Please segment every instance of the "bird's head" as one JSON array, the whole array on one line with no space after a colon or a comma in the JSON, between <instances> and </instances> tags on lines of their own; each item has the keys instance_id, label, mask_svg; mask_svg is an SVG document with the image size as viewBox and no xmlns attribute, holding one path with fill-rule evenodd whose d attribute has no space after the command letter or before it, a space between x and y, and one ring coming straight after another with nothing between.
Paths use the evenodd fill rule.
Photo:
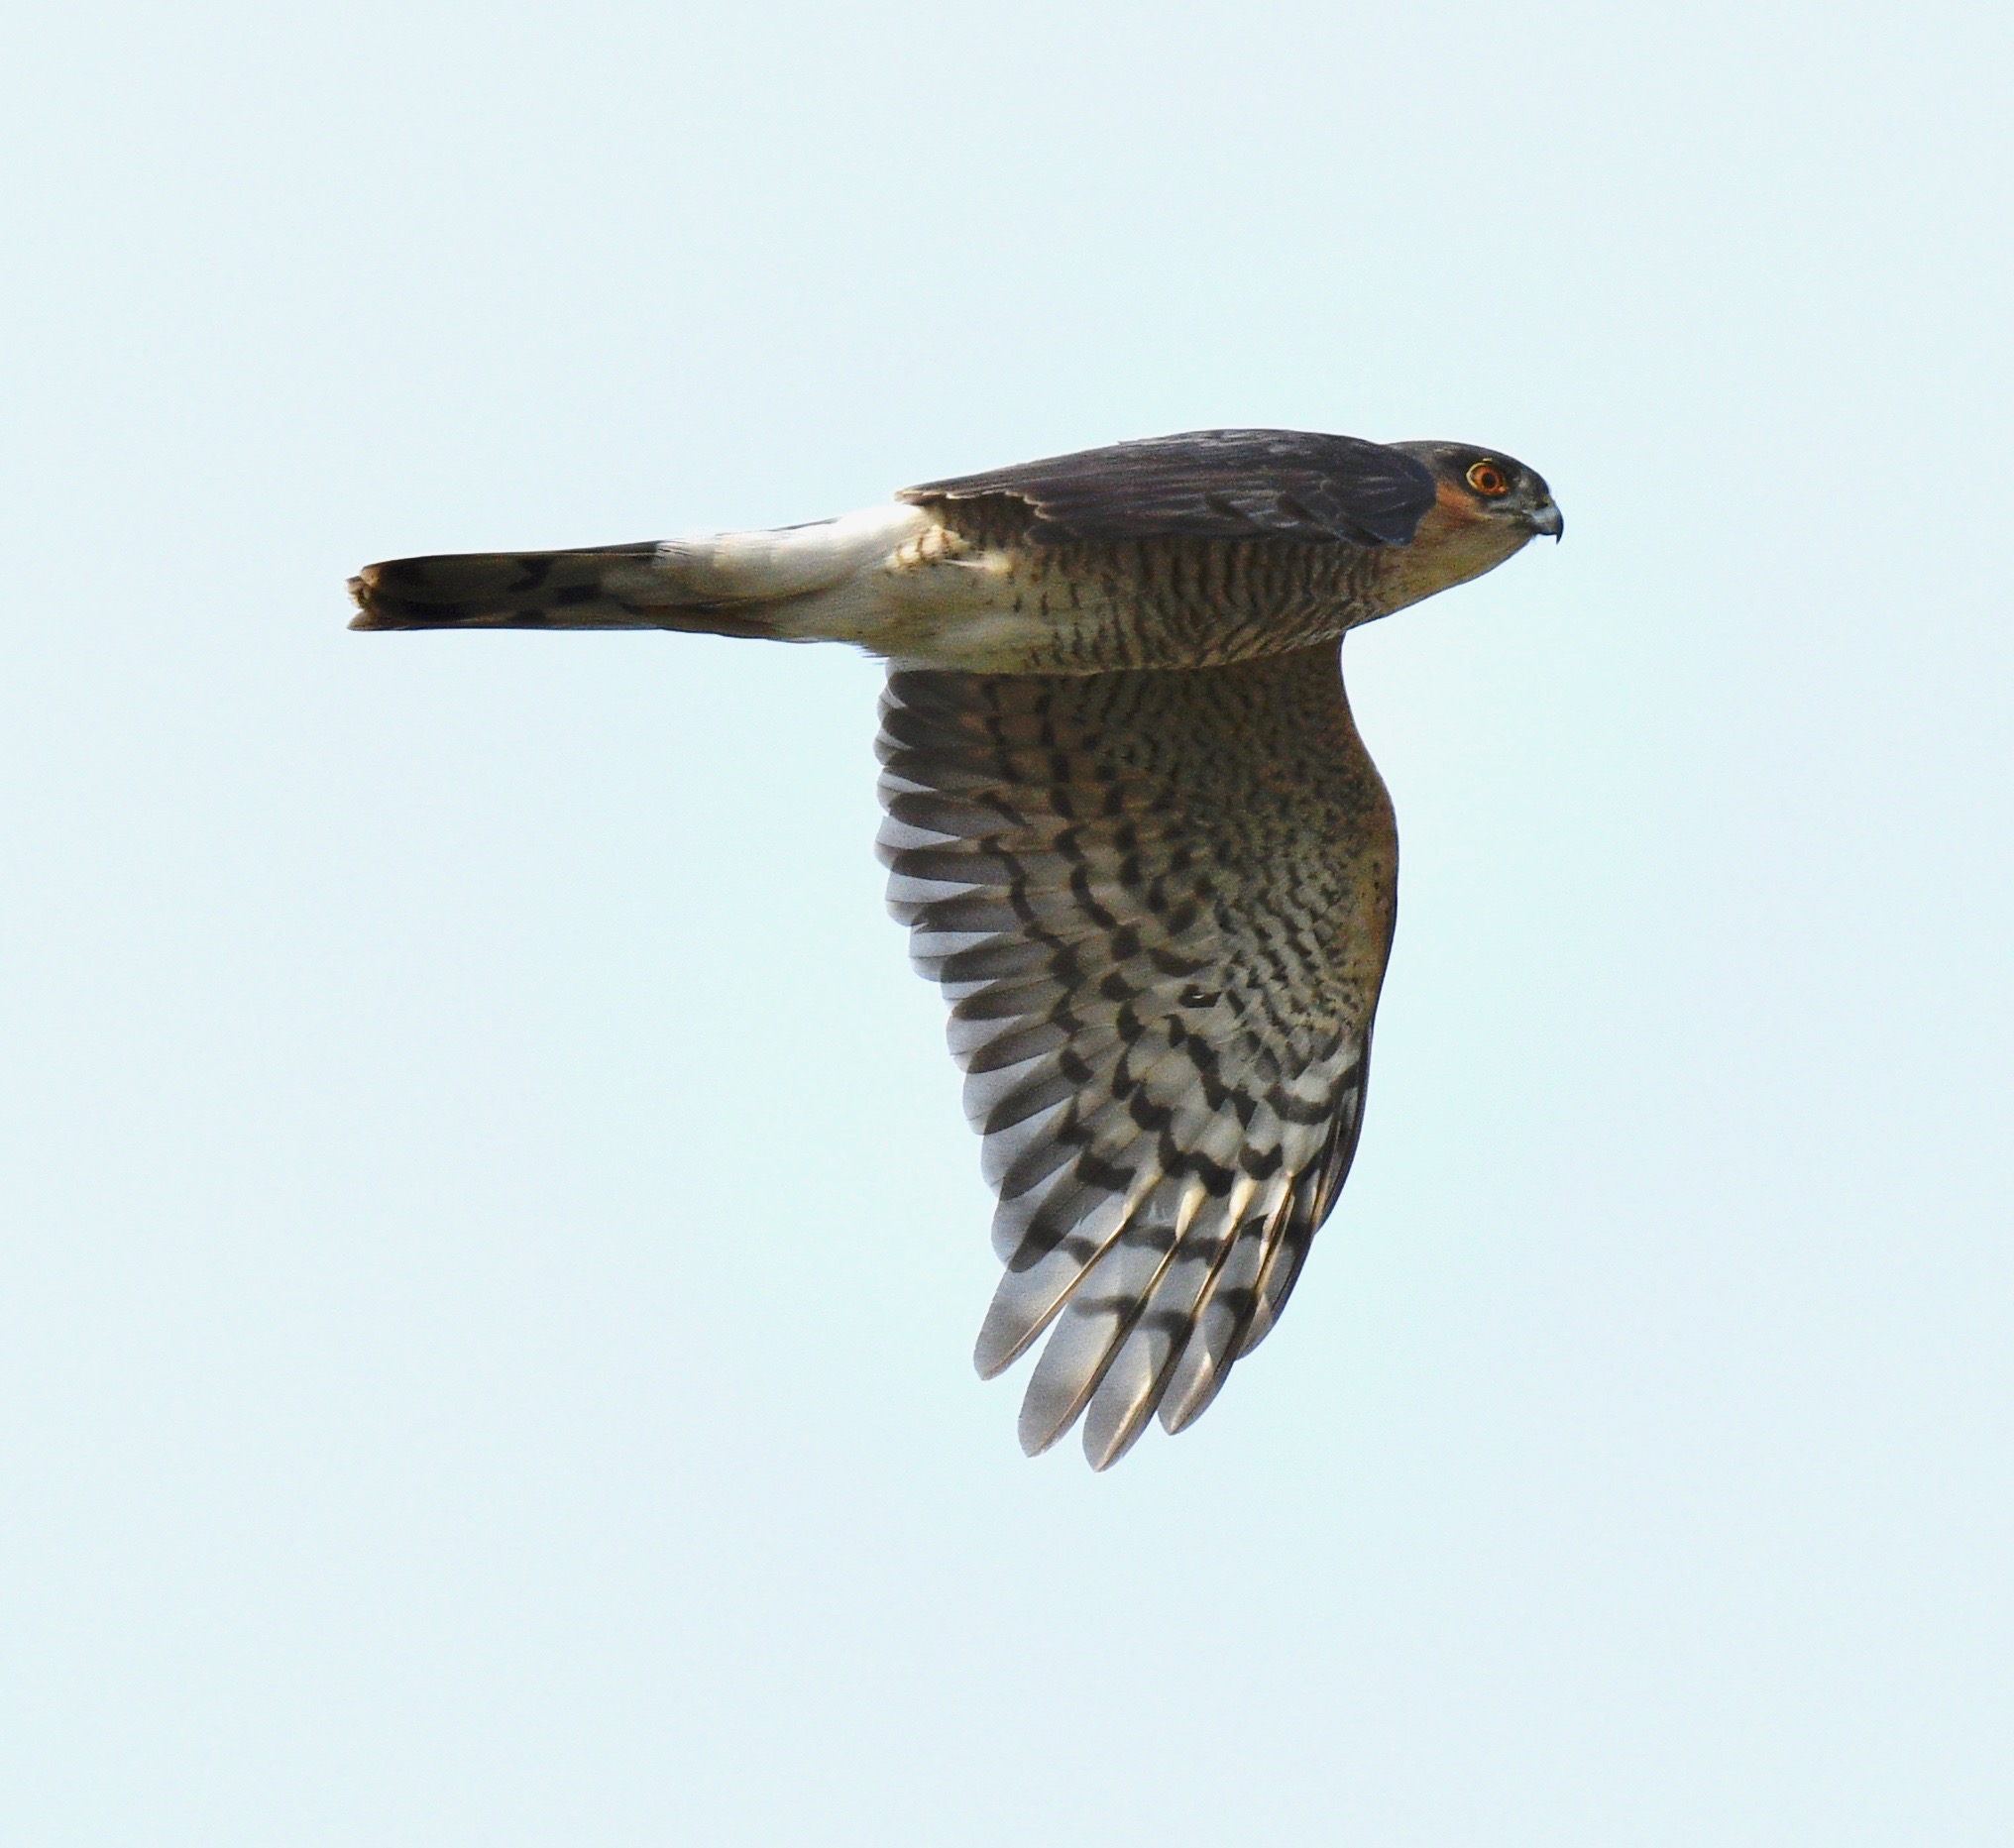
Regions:
<instances>
[{"instance_id":1,"label":"bird's head","mask_svg":"<svg viewBox=\"0 0 2014 1848\"><path fill-rule=\"evenodd\" d=\"M1453 442L1413 441L1391 445L1425 465L1435 480L1437 506L1455 522L1488 521L1516 534L1516 545L1538 534L1560 539L1564 521L1545 481L1534 471L1501 452Z\"/></svg>"},{"instance_id":2,"label":"bird's head","mask_svg":"<svg viewBox=\"0 0 2014 1848\"><path fill-rule=\"evenodd\" d=\"M1436 498L1407 543L1388 553L1380 598L1383 614L1489 572L1540 534L1560 538L1563 519L1542 477L1501 452L1453 442L1417 441L1390 445L1423 465L1432 477Z\"/></svg>"}]
</instances>

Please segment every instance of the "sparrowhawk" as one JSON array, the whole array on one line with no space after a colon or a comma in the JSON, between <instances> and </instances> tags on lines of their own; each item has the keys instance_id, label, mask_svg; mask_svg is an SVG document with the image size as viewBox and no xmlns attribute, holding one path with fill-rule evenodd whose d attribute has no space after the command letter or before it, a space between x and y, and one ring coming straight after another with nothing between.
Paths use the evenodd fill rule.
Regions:
<instances>
[{"instance_id":1,"label":"sparrowhawk","mask_svg":"<svg viewBox=\"0 0 2014 1848\"><path fill-rule=\"evenodd\" d=\"M1361 1128L1373 1020L1395 922L1397 838L1389 796L1353 724L1340 675L1340 641L1348 630L1489 570L1563 521L1543 480L1503 453L1442 441L1384 445L1333 435L1256 429L1206 431L1122 444L905 489L888 505L799 527L572 551L426 557L369 566L352 583L359 628L659 628L780 640L848 641L887 661L878 745L890 909L910 927L913 959L951 1001L950 1037L997 1205L992 1238L1005 1269L976 1345L977 1369L991 1377L1050 1331L1022 1403L1020 1438L1033 1455L1083 1417L1085 1454L1101 1469L1124 1454L1156 1413L1171 1433L1191 1424L1278 1318L1347 1173Z\"/></svg>"}]
</instances>

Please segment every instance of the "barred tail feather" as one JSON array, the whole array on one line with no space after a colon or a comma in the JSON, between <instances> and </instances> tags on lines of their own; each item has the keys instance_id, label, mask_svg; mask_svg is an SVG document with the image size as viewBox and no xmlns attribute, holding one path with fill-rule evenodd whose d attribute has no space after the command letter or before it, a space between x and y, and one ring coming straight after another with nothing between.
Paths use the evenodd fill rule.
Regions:
<instances>
[{"instance_id":1,"label":"barred tail feather","mask_svg":"<svg viewBox=\"0 0 2014 1848\"><path fill-rule=\"evenodd\" d=\"M654 628L786 640L862 640L871 635L882 600L870 575L930 521L919 508L895 504L798 527L554 552L446 555L395 560L366 567L349 585L360 611L350 626L365 630L436 628Z\"/></svg>"},{"instance_id":2,"label":"barred tail feather","mask_svg":"<svg viewBox=\"0 0 2014 1848\"><path fill-rule=\"evenodd\" d=\"M657 545L646 543L556 552L446 555L403 559L366 566L348 585L360 611L349 626L362 630L440 628L574 628L654 626L635 599L649 589Z\"/></svg>"}]
</instances>

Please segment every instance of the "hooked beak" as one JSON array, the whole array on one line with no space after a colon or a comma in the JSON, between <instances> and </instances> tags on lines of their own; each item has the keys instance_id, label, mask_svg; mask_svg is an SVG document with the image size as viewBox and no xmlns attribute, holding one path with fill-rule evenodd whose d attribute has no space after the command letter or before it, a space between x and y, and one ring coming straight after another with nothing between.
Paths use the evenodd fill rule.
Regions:
<instances>
[{"instance_id":1,"label":"hooked beak","mask_svg":"<svg viewBox=\"0 0 2014 1848\"><path fill-rule=\"evenodd\" d=\"M1527 516L1531 530L1536 534L1550 536L1559 541L1563 535L1563 517L1557 505L1548 500L1545 504Z\"/></svg>"}]
</instances>

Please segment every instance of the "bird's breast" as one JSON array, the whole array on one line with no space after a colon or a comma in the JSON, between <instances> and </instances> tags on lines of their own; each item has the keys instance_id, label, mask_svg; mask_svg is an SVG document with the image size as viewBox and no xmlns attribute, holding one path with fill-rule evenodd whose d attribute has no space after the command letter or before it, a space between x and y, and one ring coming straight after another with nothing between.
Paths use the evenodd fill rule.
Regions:
<instances>
[{"instance_id":1,"label":"bird's breast","mask_svg":"<svg viewBox=\"0 0 2014 1848\"><path fill-rule=\"evenodd\" d=\"M1272 540L1141 539L1045 545L974 532L908 546L890 565L896 600L905 618L882 651L914 665L1015 673L1092 673L1147 668L1198 668L1275 655L1334 639L1381 609L1378 605L1379 569L1364 547Z\"/></svg>"}]
</instances>

